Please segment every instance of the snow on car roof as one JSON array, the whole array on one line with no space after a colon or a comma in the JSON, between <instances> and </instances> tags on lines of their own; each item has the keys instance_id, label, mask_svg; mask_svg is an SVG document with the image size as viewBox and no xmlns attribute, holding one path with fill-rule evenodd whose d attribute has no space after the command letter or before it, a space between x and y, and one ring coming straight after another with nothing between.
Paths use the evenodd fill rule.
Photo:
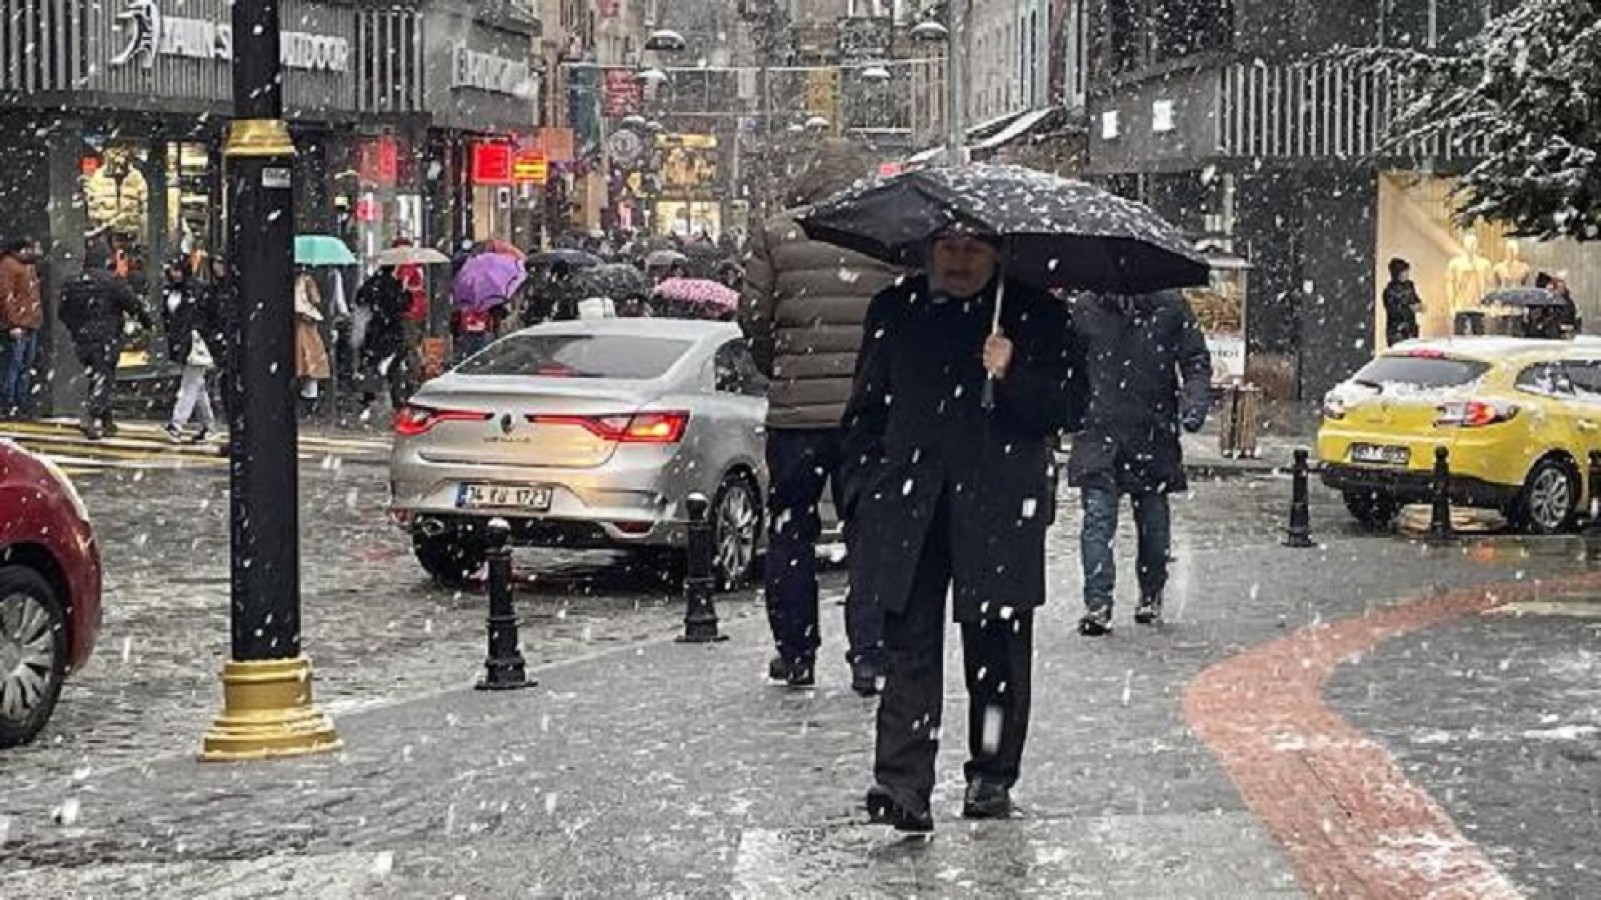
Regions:
<instances>
[{"instance_id":1,"label":"snow on car roof","mask_svg":"<svg viewBox=\"0 0 1601 900\"><path fill-rule=\"evenodd\" d=\"M1457 336L1459 337L1423 339L1407 341L1389 348L1383 355L1394 356L1439 354L1443 356L1472 359L1486 362L1513 361L1528 357L1545 358L1559 357L1572 350L1577 342L1569 340L1549 340L1495 336ZM1601 348L1601 342L1586 341L1579 346L1588 345Z\"/></svg>"},{"instance_id":2,"label":"snow on car roof","mask_svg":"<svg viewBox=\"0 0 1601 900\"><path fill-rule=\"evenodd\" d=\"M735 323L704 320L665 318L609 318L589 320L575 320L544 323L521 330L518 334L540 334L561 335L584 334L634 336L696 341L704 339L738 337L742 333Z\"/></svg>"}]
</instances>

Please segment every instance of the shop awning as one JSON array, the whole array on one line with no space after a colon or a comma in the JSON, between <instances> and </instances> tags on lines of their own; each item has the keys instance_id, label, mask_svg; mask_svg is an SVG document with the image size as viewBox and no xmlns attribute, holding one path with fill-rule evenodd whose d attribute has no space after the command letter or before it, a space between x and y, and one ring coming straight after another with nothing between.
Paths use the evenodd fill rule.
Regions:
<instances>
[{"instance_id":1,"label":"shop awning","mask_svg":"<svg viewBox=\"0 0 1601 900\"><path fill-rule=\"evenodd\" d=\"M1002 129L973 147L974 151L985 151L998 149L1029 134L1037 128L1057 111L1058 107L1048 107L1026 112L1014 119Z\"/></svg>"},{"instance_id":2,"label":"shop awning","mask_svg":"<svg viewBox=\"0 0 1601 900\"><path fill-rule=\"evenodd\" d=\"M1031 115L1029 111L1010 113L990 119L969 128L966 133L966 141L971 145L981 145L997 134L1007 130L1018 120ZM909 157L906 162L913 165L925 164L940 161L943 157L946 149L943 143L919 152Z\"/></svg>"}]
</instances>

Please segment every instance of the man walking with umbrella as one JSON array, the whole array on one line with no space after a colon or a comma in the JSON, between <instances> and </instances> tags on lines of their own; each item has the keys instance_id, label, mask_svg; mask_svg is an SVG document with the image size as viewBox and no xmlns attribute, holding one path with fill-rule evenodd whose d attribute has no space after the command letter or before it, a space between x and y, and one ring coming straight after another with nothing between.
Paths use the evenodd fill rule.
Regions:
<instances>
[{"instance_id":1,"label":"man walking with umbrella","mask_svg":"<svg viewBox=\"0 0 1601 900\"><path fill-rule=\"evenodd\" d=\"M869 310L853 396L847 409L844 468L847 513L857 531L852 567L853 589L884 609L885 686L878 713L874 785L866 798L871 818L913 833L932 829L931 801L942 712L946 596L954 596L954 617L961 629L969 702L966 818L999 818L1011 814L1010 792L1018 777L1030 713L1033 613L1045 600L1045 536L1055 510L1052 438L1069 422L1073 351L1067 308L1039 288L1000 279L999 238L952 228L936 236L928 246L928 272L879 293ZM1004 282L1004 305L996 315Z\"/></svg>"},{"instance_id":2,"label":"man walking with umbrella","mask_svg":"<svg viewBox=\"0 0 1601 900\"><path fill-rule=\"evenodd\" d=\"M989 819L1009 815L1028 726L1033 612L1045 599L1045 534L1055 515L1054 442L1058 433L1083 418L1078 345L1066 306L1041 290L1046 287L1139 291L1205 283L1209 269L1182 234L1147 208L1092 186L1013 166L973 165L917 170L853 189L810 210L800 220L808 236L896 263L921 265L927 272L881 292L870 308L846 428L843 466L847 513L859 535L853 546L852 587L883 607L887 676L878 715L875 782L866 799L870 817L905 831L928 831L942 703L944 599L949 591L961 629L970 702L964 816Z\"/></svg>"},{"instance_id":3,"label":"man walking with umbrella","mask_svg":"<svg viewBox=\"0 0 1601 900\"><path fill-rule=\"evenodd\" d=\"M1084 349L1090 399L1081 432L1075 437L1069 467L1069 483L1081 489L1083 512L1081 547L1086 611L1078 628L1084 636L1102 636L1111 633L1116 567L1113 548L1121 496L1131 497L1137 533L1139 600L1134 617L1138 624L1159 623L1168 573L1171 533L1169 495L1187 490L1179 431L1198 432L1206 420L1210 402L1211 363L1204 337L1192 310L1177 291L1140 295L1103 294L1084 299L1074 307L1074 323Z\"/></svg>"}]
</instances>

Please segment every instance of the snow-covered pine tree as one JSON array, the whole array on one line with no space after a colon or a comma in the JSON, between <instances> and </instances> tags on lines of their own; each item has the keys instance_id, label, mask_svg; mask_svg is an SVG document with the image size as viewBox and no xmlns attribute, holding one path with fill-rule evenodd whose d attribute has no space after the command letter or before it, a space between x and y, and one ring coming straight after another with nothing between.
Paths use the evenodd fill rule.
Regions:
<instances>
[{"instance_id":1,"label":"snow-covered pine tree","mask_svg":"<svg viewBox=\"0 0 1601 900\"><path fill-rule=\"evenodd\" d=\"M1441 138L1485 147L1459 185L1460 221L1493 220L1523 236L1601 241L1601 0L1522 0L1453 52L1388 47L1359 49L1350 55L1373 69L1394 72L1411 85L1410 98L1388 131L1383 152L1388 156L1420 140Z\"/></svg>"}]
</instances>

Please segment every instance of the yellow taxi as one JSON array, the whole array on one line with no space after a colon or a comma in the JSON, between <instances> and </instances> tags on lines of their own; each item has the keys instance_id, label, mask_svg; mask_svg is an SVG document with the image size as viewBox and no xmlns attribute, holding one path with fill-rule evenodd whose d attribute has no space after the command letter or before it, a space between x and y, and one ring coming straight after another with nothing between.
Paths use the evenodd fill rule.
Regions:
<instances>
[{"instance_id":1,"label":"yellow taxi","mask_svg":"<svg viewBox=\"0 0 1601 900\"><path fill-rule=\"evenodd\" d=\"M1589 513L1593 485L1587 484L1590 454L1601 450L1601 341L1591 338L1563 341L1492 337L1459 338L1409 341L1388 350L1326 396L1317 444L1323 482L1341 493L1352 516L1370 527L1385 527L1403 505L1428 501L1437 447L1448 449L1452 503L1501 510L1517 528L1536 535L1567 532Z\"/></svg>"}]
</instances>

